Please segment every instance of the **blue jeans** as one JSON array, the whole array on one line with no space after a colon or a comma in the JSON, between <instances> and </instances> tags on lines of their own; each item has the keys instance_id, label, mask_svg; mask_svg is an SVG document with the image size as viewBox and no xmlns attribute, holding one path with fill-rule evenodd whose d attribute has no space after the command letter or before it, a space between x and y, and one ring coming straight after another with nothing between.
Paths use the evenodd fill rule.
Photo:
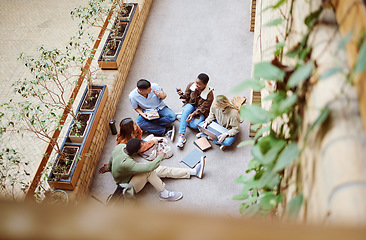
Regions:
<instances>
[{"instance_id":1,"label":"blue jeans","mask_svg":"<svg viewBox=\"0 0 366 240\"><path fill-rule=\"evenodd\" d=\"M189 115L197 109L197 107L192 105L193 104L188 104L184 105L182 112L181 120L180 121L179 134L185 134L186 128L187 126L191 127L189 128L198 129L198 124L204 121L205 119L204 115L200 114L199 118L197 118L193 117L191 122L189 123L186 121Z\"/></svg>"},{"instance_id":2,"label":"blue jeans","mask_svg":"<svg viewBox=\"0 0 366 240\"><path fill-rule=\"evenodd\" d=\"M228 136L224 139L223 143L222 141L221 143L214 139L212 140L215 144L220 145L228 146L232 145L232 144L234 141L237 135L236 133L234 136ZM208 137L206 134L202 133L201 133L203 136ZM216 121L215 121L216 123L218 122Z\"/></svg>"},{"instance_id":3,"label":"blue jeans","mask_svg":"<svg viewBox=\"0 0 366 240\"><path fill-rule=\"evenodd\" d=\"M137 117L136 122L142 130L147 131L155 135L160 136L164 135L167 125L168 125L172 123L176 120L176 115L170 108L166 106L161 110L158 111L160 117L161 118L152 120L148 120L144 118L140 115Z\"/></svg>"}]
</instances>

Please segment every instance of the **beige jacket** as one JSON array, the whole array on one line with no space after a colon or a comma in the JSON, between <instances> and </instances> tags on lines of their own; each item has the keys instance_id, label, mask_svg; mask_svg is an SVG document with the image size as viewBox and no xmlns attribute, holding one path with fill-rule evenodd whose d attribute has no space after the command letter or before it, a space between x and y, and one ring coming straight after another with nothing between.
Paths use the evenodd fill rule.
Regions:
<instances>
[{"instance_id":1,"label":"beige jacket","mask_svg":"<svg viewBox=\"0 0 366 240\"><path fill-rule=\"evenodd\" d=\"M229 136L233 136L239 132L240 120L240 116L238 110L229 107L227 108L223 111L216 108L215 108L213 104L210 109L210 111L209 115L205 121L209 124L215 120L216 120L218 124L228 129L229 129L228 134Z\"/></svg>"}]
</instances>

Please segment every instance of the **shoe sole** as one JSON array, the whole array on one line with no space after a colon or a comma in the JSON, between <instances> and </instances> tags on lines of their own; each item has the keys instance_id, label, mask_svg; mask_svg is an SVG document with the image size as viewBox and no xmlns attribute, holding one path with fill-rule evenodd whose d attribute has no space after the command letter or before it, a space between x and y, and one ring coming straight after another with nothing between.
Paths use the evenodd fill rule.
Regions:
<instances>
[{"instance_id":1,"label":"shoe sole","mask_svg":"<svg viewBox=\"0 0 366 240\"><path fill-rule=\"evenodd\" d=\"M205 157L203 157L205 156L201 157L201 167L200 172L198 176L198 178L202 179L205 165Z\"/></svg>"}]
</instances>

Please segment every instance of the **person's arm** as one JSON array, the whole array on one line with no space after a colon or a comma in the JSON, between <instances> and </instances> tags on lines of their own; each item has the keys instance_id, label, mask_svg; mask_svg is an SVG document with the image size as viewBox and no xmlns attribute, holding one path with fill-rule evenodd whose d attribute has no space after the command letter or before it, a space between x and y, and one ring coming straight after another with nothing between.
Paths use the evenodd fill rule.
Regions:
<instances>
[{"instance_id":1,"label":"person's arm","mask_svg":"<svg viewBox=\"0 0 366 240\"><path fill-rule=\"evenodd\" d=\"M153 145L157 144L157 141L159 140L155 139L153 140L152 140L142 143L142 145L140 151L140 152L144 152L152 147Z\"/></svg>"},{"instance_id":2,"label":"person's arm","mask_svg":"<svg viewBox=\"0 0 366 240\"><path fill-rule=\"evenodd\" d=\"M135 111L143 117L143 118L148 119L146 113L144 113L142 109L138 107L138 108L135 109Z\"/></svg>"},{"instance_id":3,"label":"person's arm","mask_svg":"<svg viewBox=\"0 0 366 240\"><path fill-rule=\"evenodd\" d=\"M143 133L140 127L135 123L134 126L134 137L137 138L142 139L142 135Z\"/></svg>"},{"instance_id":4,"label":"person's arm","mask_svg":"<svg viewBox=\"0 0 366 240\"><path fill-rule=\"evenodd\" d=\"M191 89L190 88L193 83L194 85L194 82L192 82L188 84L185 90L184 96L185 102L189 102L191 93Z\"/></svg>"},{"instance_id":5,"label":"person's arm","mask_svg":"<svg viewBox=\"0 0 366 240\"><path fill-rule=\"evenodd\" d=\"M230 125L231 129L227 132L228 136L233 136L238 133L239 133L240 125L240 117L239 112L238 112L235 110L237 113L230 121Z\"/></svg>"},{"instance_id":6,"label":"person's arm","mask_svg":"<svg viewBox=\"0 0 366 240\"><path fill-rule=\"evenodd\" d=\"M147 163L139 163L133 160L132 163L133 161L131 168L130 168L132 172L139 173L141 173L150 172L154 170L159 166L161 162L164 158L162 157L166 154L162 152L159 152L158 156L152 161Z\"/></svg>"},{"instance_id":7,"label":"person's arm","mask_svg":"<svg viewBox=\"0 0 366 240\"><path fill-rule=\"evenodd\" d=\"M99 170L98 173L101 174L106 173L104 172L109 172L111 171L112 161L112 157L111 157L108 163L103 165Z\"/></svg>"},{"instance_id":8,"label":"person's arm","mask_svg":"<svg viewBox=\"0 0 366 240\"><path fill-rule=\"evenodd\" d=\"M167 97L167 95L161 87L160 91L156 90L153 91L155 94L156 95L163 100Z\"/></svg>"},{"instance_id":9,"label":"person's arm","mask_svg":"<svg viewBox=\"0 0 366 240\"><path fill-rule=\"evenodd\" d=\"M211 105L210 110L209 116L206 118L205 123L207 124L206 126L208 125L216 119L215 110L213 105Z\"/></svg>"}]
</instances>

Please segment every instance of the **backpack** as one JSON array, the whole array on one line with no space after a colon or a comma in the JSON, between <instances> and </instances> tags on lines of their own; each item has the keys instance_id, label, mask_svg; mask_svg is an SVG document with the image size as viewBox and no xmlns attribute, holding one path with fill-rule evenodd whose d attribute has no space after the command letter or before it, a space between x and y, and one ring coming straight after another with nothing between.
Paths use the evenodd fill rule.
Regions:
<instances>
[{"instance_id":1,"label":"backpack","mask_svg":"<svg viewBox=\"0 0 366 240\"><path fill-rule=\"evenodd\" d=\"M113 194L111 194L107 197L106 204L108 206L112 206L123 203L127 199L135 199L135 195L133 185L129 184L117 184L117 186Z\"/></svg>"}]
</instances>

